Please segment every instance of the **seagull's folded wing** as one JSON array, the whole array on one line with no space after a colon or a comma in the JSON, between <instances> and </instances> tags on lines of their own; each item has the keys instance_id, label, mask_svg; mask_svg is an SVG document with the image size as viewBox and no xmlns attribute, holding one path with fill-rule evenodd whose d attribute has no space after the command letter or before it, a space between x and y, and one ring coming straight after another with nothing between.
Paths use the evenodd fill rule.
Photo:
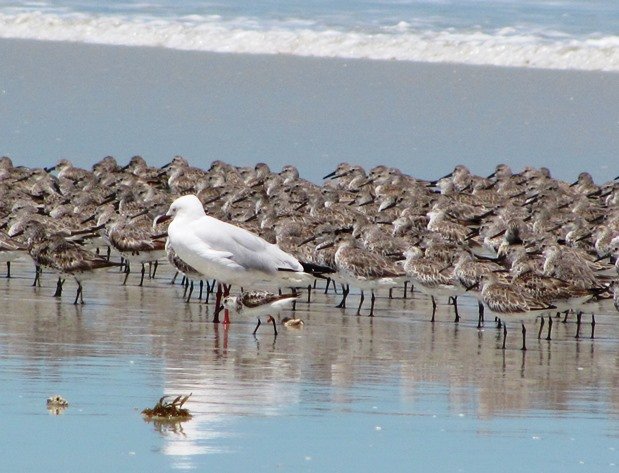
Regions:
<instances>
[{"instance_id":1,"label":"seagull's folded wing","mask_svg":"<svg viewBox=\"0 0 619 473\"><path fill-rule=\"evenodd\" d=\"M302 267L296 258L258 236L242 228L208 217L204 218L215 221L207 226L201 226L198 230L198 236L211 250L230 254L229 258L238 265L248 270L253 270L273 274L280 268L289 269L295 271L303 271Z\"/></svg>"}]
</instances>

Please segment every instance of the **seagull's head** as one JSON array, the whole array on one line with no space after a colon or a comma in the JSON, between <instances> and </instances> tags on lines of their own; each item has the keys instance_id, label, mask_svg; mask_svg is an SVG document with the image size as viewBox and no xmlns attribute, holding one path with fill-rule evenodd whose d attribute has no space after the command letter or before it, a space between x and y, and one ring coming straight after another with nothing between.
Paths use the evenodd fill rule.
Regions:
<instances>
[{"instance_id":1,"label":"seagull's head","mask_svg":"<svg viewBox=\"0 0 619 473\"><path fill-rule=\"evenodd\" d=\"M197 219L205 215L204 207L198 197L194 195L186 195L176 199L170 206L165 215L157 216L153 225L157 225L179 216L184 219L191 220Z\"/></svg>"}]
</instances>

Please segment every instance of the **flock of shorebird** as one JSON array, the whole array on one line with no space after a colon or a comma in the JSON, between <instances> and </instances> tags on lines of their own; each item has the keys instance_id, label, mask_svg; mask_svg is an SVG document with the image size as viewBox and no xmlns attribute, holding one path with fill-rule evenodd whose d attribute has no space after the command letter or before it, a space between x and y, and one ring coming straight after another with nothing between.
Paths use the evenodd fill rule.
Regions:
<instances>
[{"instance_id":1,"label":"flock of shorebird","mask_svg":"<svg viewBox=\"0 0 619 473\"><path fill-rule=\"evenodd\" d=\"M522 349L526 349L525 321L540 318L539 338L547 315L549 340L554 315L576 313L578 337L582 313L596 313L603 302L611 298L619 311L619 177L599 186L585 171L571 184L552 178L548 169L529 167L518 173L501 163L488 178L474 175L460 164L449 174L435 181L420 180L391 167L378 166L367 172L359 166L341 162L321 186L300 178L296 167L289 165L274 173L262 162L253 167L237 167L215 160L208 170L193 167L179 155L164 167L151 167L138 155L122 168L112 156L104 158L87 171L63 159L51 168L15 167L8 157L0 158L0 183L3 195L0 237L0 261L6 261L9 278L11 261L28 254L35 263L35 285L43 269L58 274L55 296L61 297L65 278L72 277L78 283L74 304L83 303L82 282L102 268L121 267L126 285L132 266L141 265L141 286L147 271L154 278L158 262L167 260L185 277L192 297L193 281L207 282L207 295L217 285L214 321L218 322L220 311L244 314L267 315L278 333L272 314L299 298L298 288L306 288L308 302L318 279L326 281L325 292L341 287L340 308L345 308L351 286L361 291L356 313L360 315L367 291L370 295L369 316L374 315L376 290L403 288L405 298L410 284L432 300L434 321L437 297L451 302L459 321L457 298L468 295L478 300L480 327L489 311L503 328L505 348L506 321L522 322ZM252 290L259 286L292 289L288 294ZM232 297L229 287L241 288L241 294ZM596 320L592 314L592 337Z\"/></svg>"}]
</instances>

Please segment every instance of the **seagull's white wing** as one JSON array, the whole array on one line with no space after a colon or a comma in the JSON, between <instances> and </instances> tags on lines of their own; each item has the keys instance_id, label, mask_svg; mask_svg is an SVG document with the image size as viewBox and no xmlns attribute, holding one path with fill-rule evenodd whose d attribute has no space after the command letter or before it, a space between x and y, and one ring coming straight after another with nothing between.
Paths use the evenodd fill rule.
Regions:
<instances>
[{"instance_id":1,"label":"seagull's white wing","mask_svg":"<svg viewBox=\"0 0 619 473\"><path fill-rule=\"evenodd\" d=\"M169 230L169 236L174 239L171 242L172 246L179 257L199 271L205 274L209 274L214 268L222 266L236 271L245 269L232 259L233 253L225 249L221 249L213 246L210 241L201 235L199 231L193 231L192 224L184 231L175 231Z\"/></svg>"},{"instance_id":2,"label":"seagull's white wing","mask_svg":"<svg viewBox=\"0 0 619 473\"><path fill-rule=\"evenodd\" d=\"M271 244L260 237L242 228L232 225L209 216L206 216L195 222L192 226L200 240L209 247L210 251L217 251L228 254L231 261L248 270L255 270L269 273L273 273L280 269L289 269L295 271L303 271L302 267L296 259L275 245Z\"/></svg>"}]
</instances>

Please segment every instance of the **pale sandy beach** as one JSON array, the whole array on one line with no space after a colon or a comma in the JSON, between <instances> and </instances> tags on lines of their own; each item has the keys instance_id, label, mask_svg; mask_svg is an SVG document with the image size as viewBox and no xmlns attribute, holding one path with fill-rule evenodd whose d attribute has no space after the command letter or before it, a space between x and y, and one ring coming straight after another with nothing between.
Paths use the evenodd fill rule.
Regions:
<instances>
[{"instance_id":1,"label":"pale sandy beach","mask_svg":"<svg viewBox=\"0 0 619 473\"><path fill-rule=\"evenodd\" d=\"M490 173L498 162L505 162L517 170L526 165L548 166L556 177L572 181L581 170L590 171L596 180L607 181L617 175L616 152L619 147L619 74L399 62L189 52L164 49L21 40L0 40L0 61L3 71L0 81L1 106L0 153L11 156L17 164L45 166L67 157L77 165L88 166L108 154L124 163L134 154L142 154L149 162L162 164L178 153L197 166L208 166L214 158L237 164L253 164L262 160L276 169L289 162L299 166L302 176L317 181L340 160L366 165L391 164L418 177L431 178L444 174L461 162L479 174Z\"/></svg>"}]
</instances>

